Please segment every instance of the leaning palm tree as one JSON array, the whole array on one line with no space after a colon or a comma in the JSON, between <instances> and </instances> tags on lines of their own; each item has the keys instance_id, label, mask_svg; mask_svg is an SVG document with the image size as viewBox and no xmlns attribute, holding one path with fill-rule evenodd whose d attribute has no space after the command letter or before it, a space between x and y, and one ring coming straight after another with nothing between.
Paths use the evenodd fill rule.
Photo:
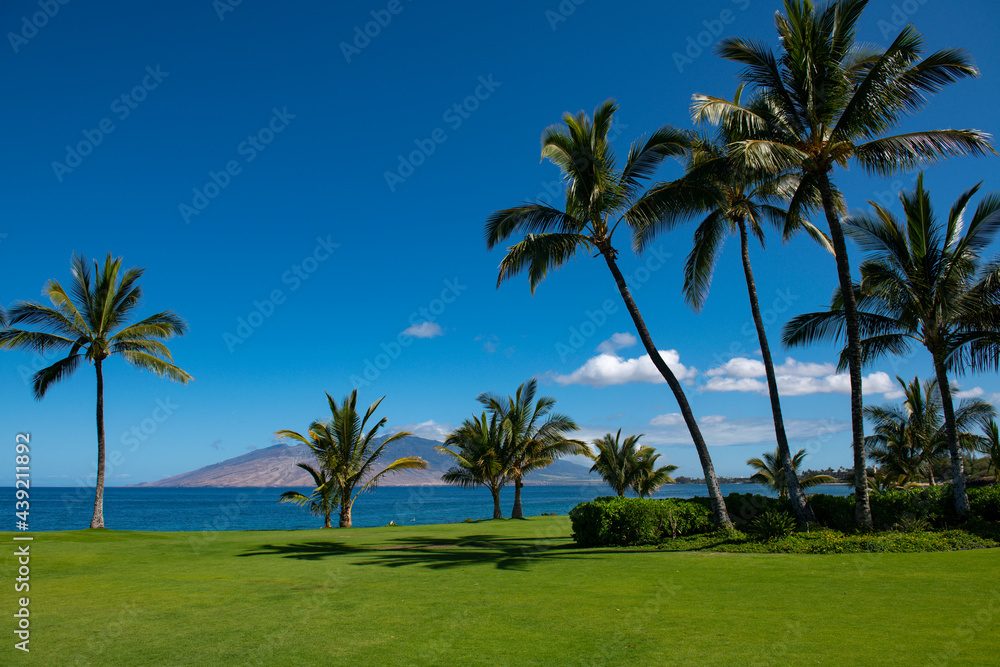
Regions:
<instances>
[{"instance_id":1,"label":"leaning palm tree","mask_svg":"<svg viewBox=\"0 0 1000 667\"><path fill-rule=\"evenodd\" d=\"M490 490L494 507L493 519L503 519L499 496L501 488L510 480L511 468L509 451L504 445L504 435L500 417L495 412L489 415L484 411L481 416L465 420L461 426L449 434L442 446L435 446L436 450L452 457L457 464L446 471L442 478L445 483L467 488L486 486Z\"/></svg>"},{"instance_id":2,"label":"leaning palm tree","mask_svg":"<svg viewBox=\"0 0 1000 667\"><path fill-rule=\"evenodd\" d=\"M858 328L861 335L861 361L866 363L888 354L907 354L913 341L923 345L931 355L941 400L952 470L955 510L959 517L965 517L968 509L963 459L948 374L1000 368L1000 263L984 263L979 256L1000 233L1000 194L984 197L969 221L965 219L966 208L980 186L965 191L952 206L945 226L938 225L921 173L915 191L899 193L906 220L901 220L877 203L871 202L875 214L859 214L845 221L845 229L868 256L861 268L861 282L848 290L859 306ZM845 298L838 288L829 311L798 316L786 325L784 337L788 345L806 344L818 340L839 340L846 323ZM840 367L847 365L850 351L841 353Z\"/></svg>"},{"instance_id":3,"label":"leaning palm tree","mask_svg":"<svg viewBox=\"0 0 1000 667\"><path fill-rule=\"evenodd\" d=\"M651 224L634 228L634 243L639 253L660 233L671 229L679 220L695 215L705 215L694 234L694 245L685 262L683 292L689 305L698 312L702 309L707 298L716 263L728 234L738 234L745 281L765 372L777 445L781 455L794 513L801 522L814 522L815 517L791 467L791 456L785 431L773 362L762 318L749 252L749 233L764 245L763 224L768 223L783 231L785 240L801 228L832 252L828 238L808 221L789 217L783 202L794 195L799 179L793 175L752 169L730 155L729 147L747 135L731 116L721 122L714 138L702 136L692 140L684 177L659 187L663 195L673 199L670 212ZM734 96L734 104L740 104L742 85ZM760 106L759 101L747 105L751 109Z\"/></svg>"},{"instance_id":4,"label":"leaning palm tree","mask_svg":"<svg viewBox=\"0 0 1000 667\"><path fill-rule=\"evenodd\" d=\"M709 452L682 386L657 349L617 264L618 252L613 244L613 234L623 222L628 227L648 224L666 212L664 201L643 191L644 184L668 156L683 154L690 142L685 134L669 126L660 127L647 139L633 144L623 167L619 169L608 135L617 105L610 100L597 107L592 120L583 112L563 115L564 127L551 127L544 132L542 139L542 159L547 158L561 169L567 185L564 210L541 203L529 203L495 212L488 218L485 228L486 243L490 249L516 234L524 234L523 239L509 248L499 267L498 285L527 269L532 293L550 270L559 268L579 252L595 253L603 258L613 277L646 351L655 367L670 387L698 453L704 473L716 525L729 527L733 526L722 498Z\"/></svg>"},{"instance_id":5,"label":"leaning palm tree","mask_svg":"<svg viewBox=\"0 0 1000 667\"><path fill-rule=\"evenodd\" d=\"M68 355L36 373L32 385L35 398L40 400L53 384L68 377L85 361L94 364L97 383L97 404L96 413L98 448L94 511L90 528L104 528L103 505L105 470L104 379L103 364L114 355L132 365L184 384L192 379L190 375L172 363L171 353L163 341L187 331L187 324L172 311L164 311L130 324L130 320L142 297L142 289L138 282L145 270L140 267L122 271L120 258L113 258L109 252L102 267L93 261L93 273L85 257L73 255L72 262L73 281L68 292L56 280L50 280L43 289L43 295L50 299L52 307L33 302L14 302L7 313L7 328L0 332L0 349L20 349L43 353L52 350L68 349ZM13 328L18 324L36 325L41 331Z\"/></svg>"},{"instance_id":6,"label":"leaning palm tree","mask_svg":"<svg viewBox=\"0 0 1000 667\"><path fill-rule=\"evenodd\" d=\"M524 476L530 472L549 466L560 457L573 454L586 455L589 451L584 442L564 437L569 433L578 429L576 423L565 414L550 413L556 402L555 398L544 396L535 400L537 389L537 380L533 378L518 387L514 396L503 397L492 393L483 393L476 399L499 418L510 467L509 477L514 483L514 501L511 518L523 519L521 496Z\"/></svg>"},{"instance_id":7,"label":"leaning palm tree","mask_svg":"<svg viewBox=\"0 0 1000 667\"><path fill-rule=\"evenodd\" d=\"M810 0L784 0L785 14L776 13L775 20L781 43L778 53L755 41L738 38L723 39L717 52L724 58L744 66L741 76L764 101L764 108L752 112L722 98L695 95L695 119L715 121L730 116L753 136L735 143L730 149L750 166L778 172L791 168L801 174L800 186L789 207L793 215L812 191L820 194L834 250L839 283L845 295L844 303L848 369L850 373L855 484L855 521L864 528L872 525L865 472L860 333L846 244L838 212L844 206L831 178L835 166L845 167L852 160L870 173L885 176L952 155L992 153L988 134L975 130L948 129L881 136L923 105L928 95L961 78L979 75L966 53L952 49L935 52L922 59L923 39L913 26L905 26L889 47L884 50L857 44L854 31L868 0L838 0L817 6Z\"/></svg>"},{"instance_id":8,"label":"leaning palm tree","mask_svg":"<svg viewBox=\"0 0 1000 667\"><path fill-rule=\"evenodd\" d=\"M747 464L758 471L750 477L751 481L768 487L778 492L779 498L788 498L788 489L779 451L777 449L772 453L764 453L761 458L754 457L747 460ZM799 450L791 459L800 488L806 489L823 484L836 483L836 479L828 475L820 474L798 479L799 471L806 455L805 450Z\"/></svg>"},{"instance_id":9,"label":"leaning palm tree","mask_svg":"<svg viewBox=\"0 0 1000 667\"><path fill-rule=\"evenodd\" d=\"M635 480L631 486L632 490L641 498L652 496L658 489L666 484L674 483L676 481L670 475L679 468L675 465L667 465L656 467L656 462L660 455L653 448L646 446L641 446L636 457L636 468L638 472Z\"/></svg>"},{"instance_id":10,"label":"leaning palm tree","mask_svg":"<svg viewBox=\"0 0 1000 667\"><path fill-rule=\"evenodd\" d=\"M327 476L325 471L321 468L318 469L307 463L299 462L297 466L307 471L312 477L316 486L312 493L308 496L296 491L291 490L283 492L279 499L279 503L291 502L307 508L311 514L324 516L324 528L331 528L331 514L340 503L337 488Z\"/></svg>"},{"instance_id":11,"label":"leaning palm tree","mask_svg":"<svg viewBox=\"0 0 1000 667\"><path fill-rule=\"evenodd\" d=\"M356 411L357 391L356 389L339 404L327 393L331 419L323 421L317 420L309 426L308 437L291 430L278 430L275 435L305 444L311 449L327 479L325 483L333 489L340 502L340 527L352 528L352 507L360 492L375 489L384 476L408 469L427 469L428 463L415 455L397 459L376 474L375 467L388 445L410 435L406 430L398 432L376 444L375 440L379 431L388 421L384 417L366 431L368 422L384 398L370 405L363 417Z\"/></svg>"},{"instance_id":12,"label":"leaning palm tree","mask_svg":"<svg viewBox=\"0 0 1000 667\"><path fill-rule=\"evenodd\" d=\"M993 485L997 486L998 480L1000 480L1000 430L995 420L989 419L983 425L983 430L984 434L979 440L977 444L977 450L988 458L987 473L989 469L989 465L992 465L994 472L994 478Z\"/></svg>"}]
</instances>

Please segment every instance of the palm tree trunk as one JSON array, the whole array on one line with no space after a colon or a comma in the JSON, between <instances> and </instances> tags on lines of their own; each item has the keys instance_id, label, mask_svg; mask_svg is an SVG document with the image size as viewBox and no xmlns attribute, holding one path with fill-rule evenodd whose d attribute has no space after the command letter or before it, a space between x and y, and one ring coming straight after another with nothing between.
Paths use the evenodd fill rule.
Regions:
<instances>
[{"instance_id":1,"label":"palm tree trunk","mask_svg":"<svg viewBox=\"0 0 1000 667\"><path fill-rule=\"evenodd\" d=\"M500 489L495 487L491 487L491 491L493 499L494 507L493 519L502 519L502 512L501 508L499 495Z\"/></svg>"},{"instance_id":2,"label":"palm tree trunk","mask_svg":"<svg viewBox=\"0 0 1000 667\"><path fill-rule=\"evenodd\" d=\"M328 505L325 511L325 517L324 528L332 528L330 517L331 511Z\"/></svg>"},{"instance_id":3,"label":"palm tree trunk","mask_svg":"<svg viewBox=\"0 0 1000 667\"><path fill-rule=\"evenodd\" d=\"M850 272L849 260L843 231L835 208L829 176L825 171L818 175L818 184L834 250L838 277L843 295L851 393L851 415L853 442L855 501L855 522L859 528L869 528L873 526L867 483L862 387L860 335L856 302Z\"/></svg>"},{"instance_id":4,"label":"palm tree trunk","mask_svg":"<svg viewBox=\"0 0 1000 667\"><path fill-rule=\"evenodd\" d=\"M341 500L341 507L339 525L342 528L352 528L351 509L351 504L349 499L346 497Z\"/></svg>"},{"instance_id":5,"label":"palm tree trunk","mask_svg":"<svg viewBox=\"0 0 1000 667\"><path fill-rule=\"evenodd\" d=\"M808 503L793 466L784 426L773 363L760 311L758 296L750 262L748 238L745 222L740 219L739 224L742 260L752 312L760 346L767 381L777 445L793 510L798 520L804 523L817 521Z\"/></svg>"},{"instance_id":6,"label":"palm tree trunk","mask_svg":"<svg viewBox=\"0 0 1000 667\"><path fill-rule=\"evenodd\" d=\"M963 456L959 447L952 399L946 371L943 362L938 353L932 353L945 421L945 428L950 454L953 478L954 505L956 513L959 518L965 518L969 510L969 502L966 487Z\"/></svg>"},{"instance_id":7,"label":"palm tree trunk","mask_svg":"<svg viewBox=\"0 0 1000 667\"><path fill-rule=\"evenodd\" d=\"M640 338L653 364L665 379L674 395L697 451L703 470L713 510L715 524L720 527L733 528L733 524L728 514L718 483L707 445L701 433L682 387L657 350L613 256L614 250L608 247L600 249L615 279L616 283L635 325Z\"/></svg>"},{"instance_id":8,"label":"palm tree trunk","mask_svg":"<svg viewBox=\"0 0 1000 667\"><path fill-rule=\"evenodd\" d=\"M516 478L514 486L515 487L514 498L514 502L511 517L513 519L523 519L523 516L521 500L521 490L523 486L523 482L520 478Z\"/></svg>"},{"instance_id":9,"label":"palm tree trunk","mask_svg":"<svg viewBox=\"0 0 1000 667\"><path fill-rule=\"evenodd\" d=\"M104 528L103 501L105 478L105 440L103 386L102 360L96 359L95 364L97 383L97 392L96 415L98 443L97 475L95 486L95 500L94 511L90 528Z\"/></svg>"}]
</instances>

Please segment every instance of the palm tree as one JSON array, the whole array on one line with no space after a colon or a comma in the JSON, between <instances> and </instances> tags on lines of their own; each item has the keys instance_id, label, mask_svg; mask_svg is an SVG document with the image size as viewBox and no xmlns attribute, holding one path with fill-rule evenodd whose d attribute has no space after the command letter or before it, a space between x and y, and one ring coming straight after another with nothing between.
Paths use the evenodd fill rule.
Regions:
<instances>
[{"instance_id":1,"label":"palm tree","mask_svg":"<svg viewBox=\"0 0 1000 667\"><path fill-rule=\"evenodd\" d=\"M934 466L948 451L948 442L944 424L941 396L936 378L921 383L918 377L907 383L897 376L897 380L903 389L905 398L902 405L889 404L865 407L865 416L874 423L874 433L866 438L866 445L871 457L878 462L884 474L904 477L908 479L918 479L925 473L931 485L935 485ZM962 400L955 412L956 427L959 431L959 439L965 449L975 449L979 439L968 432L970 427L982 423L996 412L993 406L980 399Z\"/></svg>"},{"instance_id":2,"label":"palm tree","mask_svg":"<svg viewBox=\"0 0 1000 667\"><path fill-rule=\"evenodd\" d=\"M850 373L855 484L855 520L860 527L872 526L866 482L861 370L862 358L857 308L851 288L851 275L845 239L838 212L844 206L831 178L835 165L846 167L850 159L870 173L884 176L952 155L990 153L989 135L976 130L938 130L881 136L923 106L926 96L961 78L979 75L968 56L958 49L941 50L921 59L923 39L913 26L906 26L886 50L859 45L855 40L855 28L868 0L835 0L817 7L811 0L784 0L785 13L774 16L781 43L778 54L757 42L736 38L723 39L717 52L724 58L744 65L741 79L753 86L763 103L762 109L750 110L721 98L695 94L695 119L715 121L728 116L754 135L729 147L750 166L778 172L791 168L799 172L802 180L789 208L794 215L812 192L819 192L833 245L839 283L845 295L844 303L848 369Z\"/></svg>"},{"instance_id":3,"label":"palm tree","mask_svg":"<svg viewBox=\"0 0 1000 667\"><path fill-rule=\"evenodd\" d=\"M786 239L798 229L804 229L832 253L832 246L824 234L806 220L788 218L788 212L781 207L781 201L794 195L799 180L793 176L749 169L729 153L729 147L747 135L729 116L721 122L715 138L702 137L692 140L684 177L660 187L674 198L670 213L651 225L635 229L634 243L640 253L658 233L672 228L678 219L700 214L706 215L695 231L694 244L685 264L683 293L694 311L700 311L706 302L715 266L728 233L739 235L743 270L766 377L777 444L780 451L794 512L801 522L814 522L815 517L791 467L791 456L784 427L773 362L762 318L749 252L749 231L764 246L762 223L767 222L784 231ZM734 96L734 104L740 105L742 85ZM760 102L751 102L748 108L758 107Z\"/></svg>"},{"instance_id":4,"label":"palm tree","mask_svg":"<svg viewBox=\"0 0 1000 667\"><path fill-rule=\"evenodd\" d=\"M503 519L499 496L500 491L510 478L511 466L507 449L504 445L504 434L498 414L492 413L488 418L485 410L481 416L465 420L461 426L448 435L443 445L434 447L438 451L454 458L457 465L448 470L441 478L444 482L466 488L485 486L489 488L493 499L494 509L493 519Z\"/></svg>"},{"instance_id":5,"label":"palm tree","mask_svg":"<svg viewBox=\"0 0 1000 667\"><path fill-rule=\"evenodd\" d=\"M567 185L564 211L542 203L529 203L495 212L487 220L485 229L486 243L491 249L515 234L524 234L524 239L510 247L499 268L498 285L527 269L532 293L549 271L560 267L578 252L595 252L605 259L649 357L672 391L696 448L703 468L716 524L732 527L718 484L709 451L681 385L657 349L617 264L618 252L613 245L613 234L622 222L631 227L651 222L665 213L665 204L658 198L642 191L642 187L667 156L683 154L689 144L686 134L668 126L660 127L644 142L636 142L631 147L624 167L620 170L607 136L618 105L609 100L596 108L592 121L582 110L576 116L564 114L565 127L551 127L544 132L542 139L542 159L547 158L562 170Z\"/></svg>"},{"instance_id":6,"label":"palm tree","mask_svg":"<svg viewBox=\"0 0 1000 667\"><path fill-rule=\"evenodd\" d=\"M751 481L768 487L778 492L780 498L788 498L788 488L784 471L780 458L780 453L777 449L772 453L766 453L762 455L763 459L755 457L747 460L747 464L758 471L750 477ZM806 455L805 450L800 450L791 458L792 466L801 488L806 489L822 484L835 483L836 479L828 475L820 474L798 479L799 471Z\"/></svg>"},{"instance_id":7,"label":"palm tree","mask_svg":"<svg viewBox=\"0 0 1000 667\"><path fill-rule=\"evenodd\" d=\"M13 303L7 314L7 328L0 332L0 349L20 349L43 353L52 350L69 349L68 355L34 374L32 387L35 398L40 400L53 384L70 376L83 361L94 363L97 383L97 400L96 415L98 448L94 511L90 528L104 528L103 503L105 476L105 445L103 364L112 354L139 368L184 384L192 379L190 375L172 363L171 353L163 341L187 332L187 324L172 311L164 311L130 324L131 315L142 299L142 289L138 282L145 270L140 268L121 269L122 258L113 258L109 252L102 267L93 261L93 273L85 257L74 255L71 261L73 280L68 293L56 280L49 280L42 292L52 303L52 307L33 302ZM12 327L21 323L40 327L42 331L25 330Z\"/></svg>"},{"instance_id":8,"label":"palm tree","mask_svg":"<svg viewBox=\"0 0 1000 667\"><path fill-rule=\"evenodd\" d=\"M945 227L938 225L921 173L913 193L899 193L906 221L898 220L891 212L871 201L875 215L859 214L845 221L845 229L869 257L861 266L861 283L848 288L858 303L861 361L866 363L887 354L906 354L912 341L922 344L931 355L941 399L952 470L956 513L963 518L968 509L964 469L948 373L1000 368L1000 265L981 263L979 255L1000 232L1000 194L983 198L970 221L964 217L969 202L981 186L977 185L963 193L952 206ZM797 345L823 339L838 339L846 321L843 292L838 289L828 312L800 315L786 325L784 336L787 345ZM847 363L848 350L841 354L841 368Z\"/></svg>"},{"instance_id":9,"label":"palm tree","mask_svg":"<svg viewBox=\"0 0 1000 667\"><path fill-rule=\"evenodd\" d=\"M278 437L290 439L307 445L312 451L327 480L324 484L331 486L340 502L340 527L352 527L352 507L358 495L365 490L374 490L384 476L408 469L427 469L428 463L415 455L397 459L376 474L373 469L388 445L412 434L403 430L384 439L376 446L375 439L379 431L388 421L384 417L366 432L367 424L385 396L370 405L362 418L356 410L357 388L340 405L327 393L331 419L324 421L317 420L310 425L307 437L289 429L275 432Z\"/></svg>"},{"instance_id":10,"label":"palm tree","mask_svg":"<svg viewBox=\"0 0 1000 667\"><path fill-rule=\"evenodd\" d=\"M476 399L500 420L510 467L509 477L514 483L515 493L511 518L523 519L521 496L524 476L530 472L551 465L555 459L571 454L586 455L589 451L582 441L564 438L566 434L579 429L576 423L566 415L555 413L549 414L557 401L551 397L539 397L536 402L537 380L533 378L518 387L513 397L503 397L490 393L483 393Z\"/></svg>"},{"instance_id":11,"label":"palm tree","mask_svg":"<svg viewBox=\"0 0 1000 667\"><path fill-rule=\"evenodd\" d=\"M624 442L620 441L621 429L613 437L610 433L592 442L598 451L590 453L595 462L589 472L597 472L619 497L624 496L625 491L631 488L642 497L653 494L661 485L674 481L668 476L678 468L670 465L655 468L655 461L659 456L653 448L638 443L643 434L627 436Z\"/></svg>"},{"instance_id":12,"label":"palm tree","mask_svg":"<svg viewBox=\"0 0 1000 667\"><path fill-rule=\"evenodd\" d=\"M307 471L312 477L316 486L313 492L308 496L296 491L290 490L282 493L278 503L291 502L307 508L311 514L324 516L324 528L332 528L330 516L340 501L336 486L332 484L332 480L326 476L326 472L322 468L318 469L307 463L299 462L297 466Z\"/></svg>"},{"instance_id":13,"label":"palm tree","mask_svg":"<svg viewBox=\"0 0 1000 667\"><path fill-rule=\"evenodd\" d=\"M984 436L979 439L977 448L979 452L985 454L994 469L994 478L993 485L997 486L998 479L1000 479L1000 431L997 424L994 419L990 419L983 424ZM988 464L987 471L990 469Z\"/></svg>"},{"instance_id":14,"label":"palm tree","mask_svg":"<svg viewBox=\"0 0 1000 667\"><path fill-rule=\"evenodd\" d=\"M631 488L641 499L651 496L661 487L666 484L676 482L670 475L679 468L675 465L667 465L656 468L656 460L661 456L653 448L642 445L639 449L635 465L638 472Z\"/></svg>"}]
</instances>

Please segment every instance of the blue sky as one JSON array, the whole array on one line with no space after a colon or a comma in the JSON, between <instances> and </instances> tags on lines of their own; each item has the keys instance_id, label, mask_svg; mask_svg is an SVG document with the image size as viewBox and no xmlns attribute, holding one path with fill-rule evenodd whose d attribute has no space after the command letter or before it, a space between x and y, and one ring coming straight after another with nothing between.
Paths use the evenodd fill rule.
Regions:
<instances>
[{"instance_id":1,"label":"blue sky","mask_svg":"<svg viewBox=\"0 0 1000 667\"><path fill-rule=\"evenodd\" d=\"M502 250L486 251L481 230L489 213L525 200L560 198L558 169L539 160L540 135L567 111L591 110L608 97L619 101L617 150L664 123L688 128L691 93L732 96L738 68L710 53L721 36L740 35L776 44L772 18L778 2L711 0L679 9L665 3L565 1L489 3L363 2L285 4L202 0L161 4L16 1L0 8L4 159L0 165L4 207L0 228L0 303L37 298L47 278L68 283L71 254L122 256L126 265L146 267L144 315L171 307L189 322L190 334L171 343L176 362L197 380L184 387L114 362L105 367L110 485L159 479L271 445L275 429L301 429L325 411L324 391L343 398L356 384L365 405L386 394L380 411L393 426L435 438L474 412L480 391L509 392L534 375L590 440L612 430L641 434L686 476L702 474L668 387L652 375L604 263L582 256L544 281L532 297L525 277L494 287ZM722 255L704 312L695 315L681 300L681 271L694 228L689 225L661 238L639 259L620 237L621 264L658 346L683 377L721 475L748 475L745 460L773 447L773 432L735 243ZM808 449L808 467L850 466L847 379L834 376L831 347L782 350L777 336L788 317L825 306L836 280L832 258L803 239L783 245L774 237L765 251L753 249L759 291L782 381L785 417L793 447ZM959 46L972 52L983 77L951 86L900 129L975 128L997 135L1000 63L993 33L1000 10L993 2L871 2L861 22L859 39L886 46L908 20L926 37L927 51ZM0 353L3 438L31 431L35 484L84 484L95 466L94 375L88 366L35 402L25 376L46 361L21 352ZM928 168L925 181L942 215L961 191L982 179L984 192L1000 190L995 158L959 158ZM867 368L867 402L894 399L895 377L929 376L928 358L920 353ZM854 210L874 198L890 205L916 174L876 180L854 170L835 175ZM997 402L1000 384L994 374L959 378L962 390ZM669 162L658 177L674 178L681 168ZM13 468L0 470L0 481L13 481Z\"/></svg>"}]
</instances>

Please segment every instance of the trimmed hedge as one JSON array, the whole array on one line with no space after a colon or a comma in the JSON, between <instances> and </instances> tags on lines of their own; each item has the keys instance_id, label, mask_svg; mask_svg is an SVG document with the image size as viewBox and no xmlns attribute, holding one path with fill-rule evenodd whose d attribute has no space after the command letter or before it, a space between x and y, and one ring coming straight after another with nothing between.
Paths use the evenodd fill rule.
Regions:
<instances>
[{"instance_id":1,"label":"trimmed hedge","mask_svg":"<svg viewBox=\"0 0 1000 667\"><path fill-rule=\"evenodd\" d=\"M658 544L666 539L714 531L710 499L706 497L683 499L645 499L608 496L578 505L570 511L574 540L582 547ZM952 527L959 523L954 511L952 488L949 484L917 489L870 493L870 498L874 527L878 530L898 530L925 523L937 529ZM791 501L754 494L732 493L724 498L731 519L738 529L748 530L758 517L765 514L791 514ZM819 524L846 533L855 532L854 497L816 494L808 497ZM1000 487L977 487L968 489L971 521L1000 522Z\"/></svg>"},{"instance_id":2,"label":"trimmed hedge","mask_svg":"<svg viewBox=\"0 0 1000 667\"><path fill-rule=\"evenodd\" d=\"M646 544L655 544L672 537L707 532L713 529L711 512L700 503L687 499L647 499L616 497L600 497L591 502L582 503L573 508L569 513L573 530L572 536L578 545L585 547L602 546L632 546Z\"/></svg>"}]
</instances>

